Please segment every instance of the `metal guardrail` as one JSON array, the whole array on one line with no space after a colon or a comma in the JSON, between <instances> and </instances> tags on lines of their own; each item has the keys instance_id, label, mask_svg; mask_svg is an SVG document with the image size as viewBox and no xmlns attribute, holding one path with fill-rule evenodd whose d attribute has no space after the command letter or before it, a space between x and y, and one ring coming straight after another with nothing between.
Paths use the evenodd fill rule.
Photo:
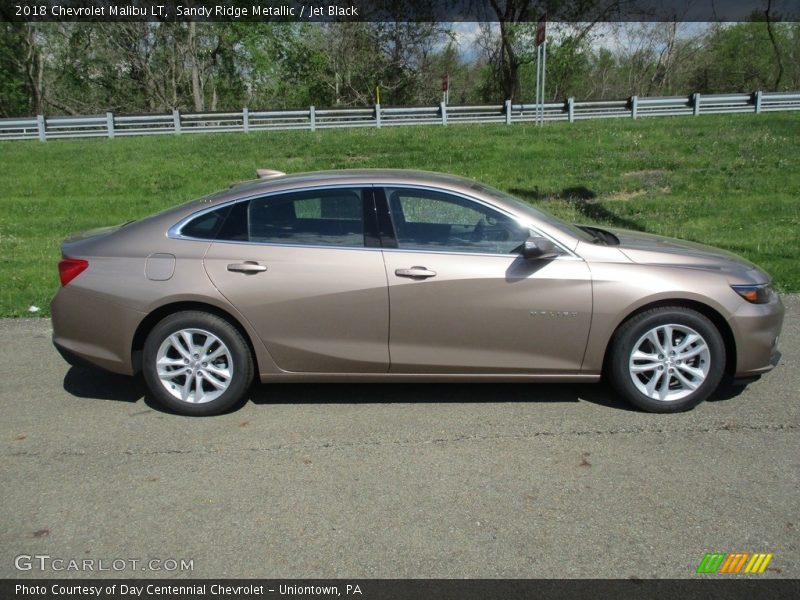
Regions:
<instances>
[{"instance_id":1,"label":"metal guardrail","mask_svg":"<svg viewBox=\"0 0 800 600\"><path fill-rule=\"evenodd\" d=\"M506 101L504 105L464 106L399 107L344 108L318 109L313 106L303 110L271 111L252 111L246 108L240 112L182 113L176 110L169 114L121 115L62 116L0 119L0 140L51 139L91 137L116 137L144 135L237 132L273 130L345 128L420 125L445 125L457 123L503 123L532 122L543 117L544 121L573 121L589 119L739 113L755 113L800 110L800 92L772 93L758 91L751 94L726 94L704 95L697 93L687 97L631 97L625 100L603 101L575 101L572 97L563 102L544 104L543 111L538 113L536 104L516 104Z\"/></svg>"}]
</instances>

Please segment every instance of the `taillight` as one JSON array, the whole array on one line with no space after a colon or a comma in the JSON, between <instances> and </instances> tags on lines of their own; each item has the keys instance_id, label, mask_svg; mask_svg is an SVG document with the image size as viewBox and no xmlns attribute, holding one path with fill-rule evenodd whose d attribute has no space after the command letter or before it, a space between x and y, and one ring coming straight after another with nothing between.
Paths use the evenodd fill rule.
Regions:
<instances>
[{"instance_id":1,"label":"taillight","mask_svg":"<svg viewBox=\"0 0 800 600\"><path fill-rule=\"evenodd\" d=\"M63 258L58 265L60 280L62 286L65 286L86 269L89 265L88 261L80 259Z\"/></svg>"}]
</instances>

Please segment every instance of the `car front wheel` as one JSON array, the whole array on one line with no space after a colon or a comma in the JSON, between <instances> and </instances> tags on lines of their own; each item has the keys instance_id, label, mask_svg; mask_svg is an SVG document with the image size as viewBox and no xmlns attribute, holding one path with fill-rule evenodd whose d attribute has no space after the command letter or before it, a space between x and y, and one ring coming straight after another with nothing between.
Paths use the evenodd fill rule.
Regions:
<instances>
[{"instance_id":1,"label":"car front wheel","mask_svg":"<svg viewBox=\"0 0 800 600\"><path fill-rule=\"evenodd\" d=\"M613 339L608 370L610 380L619 393L636 406L649 412L668 413L689 410L709 397L719 385L724 373L726 359L725 346L719 331L709 319L697 311L683 307L661 307L640 313L621 325Z\"/></svg>"},{"instance_id":2,"label":"car front wheel","mask_svg":"<svg viewBox=\"0 0 800 600\"><path fill-rule=\"evenodd\" d=\"M164 406L179 414L200 416L219 414L240 402L249 388L253 375L253 361L247 344L240 334L230 323L215 315L198 311L184 311L167 316L155 326L146 339L143 358L143 373L149 389L154 397Z\"/></svg>"}]
</instances>

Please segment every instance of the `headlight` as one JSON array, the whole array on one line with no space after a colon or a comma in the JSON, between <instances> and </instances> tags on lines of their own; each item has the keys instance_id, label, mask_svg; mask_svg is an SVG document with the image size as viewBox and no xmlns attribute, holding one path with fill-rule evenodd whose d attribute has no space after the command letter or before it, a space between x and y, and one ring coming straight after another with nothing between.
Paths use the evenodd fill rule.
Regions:
<instances>
[{"instance_id":1,"label":"headlight","mask_svg":"<svg viewBox=\"0 0 800 600\"><path fill-rule=\"evenodd\" d=\"M731 285L732 289L748 302L755 304L764 304L769 303L774 292L771 284L755 284L753 285Z\"/></svg>"}]
</instances>

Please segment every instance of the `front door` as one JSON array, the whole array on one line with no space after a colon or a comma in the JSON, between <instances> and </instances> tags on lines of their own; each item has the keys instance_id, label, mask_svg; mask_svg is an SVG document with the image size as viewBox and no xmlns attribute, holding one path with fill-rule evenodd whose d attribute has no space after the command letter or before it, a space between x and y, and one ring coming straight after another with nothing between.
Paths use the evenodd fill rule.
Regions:
<instances>
[{"instance_id":1,"label":"front door","mask_svg":"<svg viewBox=\"0 0 800 600\"><path fill-rule=\"evenodd\" d=\"M584 261L568 253L547 261L522 259L517 250L532 232L511 217L474 200L444 192L412 188L384 189L398 248L384 248L391 311L389 341L392 373L576 373L580 371L591 319L592 303L590 273Z\"/></svg>"}]
</instances>

